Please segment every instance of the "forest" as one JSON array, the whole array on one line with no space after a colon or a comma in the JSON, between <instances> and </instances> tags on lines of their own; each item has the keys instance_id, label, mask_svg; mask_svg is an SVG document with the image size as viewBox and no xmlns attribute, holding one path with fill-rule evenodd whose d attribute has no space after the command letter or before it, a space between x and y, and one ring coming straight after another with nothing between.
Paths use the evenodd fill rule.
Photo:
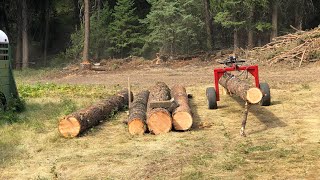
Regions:
<instances>
[{"instance_id":1,"label":"forest","mask_svg":"<svg viewBox=\"0 0 320 180\"><path fill-rule=\"evenodd\" d=\"M123 58L130 56L139 56L149 59L154 58L156 53L170 55L193 54L201 52L210 52L221 49L234 49L239 48L248 49L268 43L272 38L299 30L311 29L317 27L320 23L320 2L316 0L204 0L200 2L195 0L106 0L45 0L41 1L31 0L0 0L0 27L9 37L11 45L15 68L64 66L69 63L77 63L87 59L94 63L100 59ZM85 30L89 35L87 50L84 50ZM87 30L85 26L86 14L90 23ZM88 52L84 58L83 50Z\"/></svg>"}]
</instances>

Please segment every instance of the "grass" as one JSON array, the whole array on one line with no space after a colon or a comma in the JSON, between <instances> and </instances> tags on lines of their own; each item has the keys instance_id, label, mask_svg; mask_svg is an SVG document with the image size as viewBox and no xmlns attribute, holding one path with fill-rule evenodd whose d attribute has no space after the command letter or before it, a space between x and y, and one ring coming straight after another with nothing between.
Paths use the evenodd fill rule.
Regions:
<instances>
[{"instance_id":1,"label":"grass","mask_svg":"<svg viewBox=\"0 0 320 180\"><path fill-rule=\"evenodd\" d=\"M208 110L206 106L206 100L204 95L206 84L190 87L186 90L194 96L191 101L194 123L193 130L185 132L171 132L167 134L156 136L147 134L143 136L134 137L127 133L127 128L122 122L128 115L124 112L118 113L107 121L85 133L82 137L73 139L65 139L60 137L57 130L57 123L60 117L112 94L121 88L117 86L106 88L100 85L76 85L45 83L23 84L23 76L18 81L19 92L26 102L26 111L19 113L15 122L0 124L0 179L147 179L317 179L320 166L320 130L318 104L320 98L316 95L320 90L320 85L316 83L284 84L277 84L277 88L271 90L274 105L267 107L253 106L250 112L246 130L248 137L244 138L239 136L243 106L240 101L228 96L222 96L217 110Z\"/></svg>"}]
</instances>

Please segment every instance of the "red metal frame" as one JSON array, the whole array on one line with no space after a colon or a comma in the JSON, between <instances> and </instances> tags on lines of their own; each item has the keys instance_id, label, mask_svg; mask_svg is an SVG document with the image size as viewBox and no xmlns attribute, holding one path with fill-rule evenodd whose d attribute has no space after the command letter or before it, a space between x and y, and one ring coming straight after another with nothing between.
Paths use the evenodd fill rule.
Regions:
<instances>
[{"instance_id":1,"label":"red metal frame","mask_svg":"<svg viewBox=\"0 0 320 180\"><path fill-rule=\"evenodd\" d=\"M216 96L216 100L218 101L220 100L219 89L219 83L218 83L220 78L222 77L225 72L232 71L242 71L246 70L247 71L254 76L255 80L255 84L257 88L260 88L259 82L258 65L248 66L238 66L234 64L230 67L220 68L214 69L214 78L215 84Z\"/></svg>"}]
</instances>

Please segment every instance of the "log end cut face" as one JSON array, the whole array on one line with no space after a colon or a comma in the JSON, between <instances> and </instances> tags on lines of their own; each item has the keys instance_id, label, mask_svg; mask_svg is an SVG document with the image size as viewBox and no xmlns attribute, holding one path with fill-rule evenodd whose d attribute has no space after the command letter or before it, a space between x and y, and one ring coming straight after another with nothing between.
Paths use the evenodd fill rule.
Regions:
<instances>
[{"instance_id":1,"label":"log end cut face","mask_svg":"<svg viewBox=\"0 0 320 180\"><path fill-rule=\"evenodd\" d=\"M251 104L256 104L260 102L263 96L263 95L260 89L258 88L251 88L247 91L246 98Z\"/></svg>"},{"instance_id":2,"label":"log end cut face","mask_svg":"<svg viewBox=\"0 0 320 180\"><path fill-rule=\"evenodd\" d=\"M68 138L70 137L74 137L78 136L80 132L81 126L79 122L76 118L70 117L69 118L65 118L60 120L58 128L61 135Z\"/></svg>"},{"instance_id":3,"label":"log end cut face","mask_svg":"<svg viewBox=\"0 0 320 180\"><path fill-rule=\"evenodd\" d=\"M132 119L134 120L130 121L128 125L129 133L133 135L143 135L145 133L146 129L144 122L140 119Z\"/></svg>"},{"instance_id":4,"label":"log end cut face","mask_svg":"<svg viewBox=\"0 0 320 180\"><path fill-rule=\"evenodd\" d=\"M173 125L175 130L180 130L184 131L190 129L192 125L193 119L190 113L186 112L178 112L173 115Z\"/></svg>"},{"instance_id":5,"label":"log end cut face","mask_svg":"<svg viewBox=\"0 0 320 180\"><path fill-rule=\"evenodd\" d=\"M148 128L150 132L156 135L160 134L167 133L171 130L172 126L172 119L170 113L165 110L154 109L150 114L147 121Z\"/></svg>"}]
</instances>

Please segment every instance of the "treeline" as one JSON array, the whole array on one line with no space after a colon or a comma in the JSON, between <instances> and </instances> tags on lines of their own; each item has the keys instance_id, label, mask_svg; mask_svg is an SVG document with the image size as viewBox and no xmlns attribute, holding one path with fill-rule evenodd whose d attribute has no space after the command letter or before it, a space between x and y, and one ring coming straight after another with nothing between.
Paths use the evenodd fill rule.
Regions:
<instances>
[{"instance_id":1,"label":"treeline","mask_svg":"<svg viewBox=\"0 0 320 180\"><path fill-rule=\"evenodd\" d=\"M268 43L274 37L298 30L314 28L320 24L320 1L316 0L197 0L89 0L84 1L88 1L90 28L90 39L88 49L89 60L94 61L103 58L121 58L133 55L151 58L157 53L170 55L189 54L204 51L211 51L224 48L250 48ZM47 66L69 62L70 60L81 61L84 45L85 4L83 0L2 0L0 6L0 29L9 35L10 41L14 51L15 67L20 68L35 64L39 66Z\"/></svg>"}]
</instances>

